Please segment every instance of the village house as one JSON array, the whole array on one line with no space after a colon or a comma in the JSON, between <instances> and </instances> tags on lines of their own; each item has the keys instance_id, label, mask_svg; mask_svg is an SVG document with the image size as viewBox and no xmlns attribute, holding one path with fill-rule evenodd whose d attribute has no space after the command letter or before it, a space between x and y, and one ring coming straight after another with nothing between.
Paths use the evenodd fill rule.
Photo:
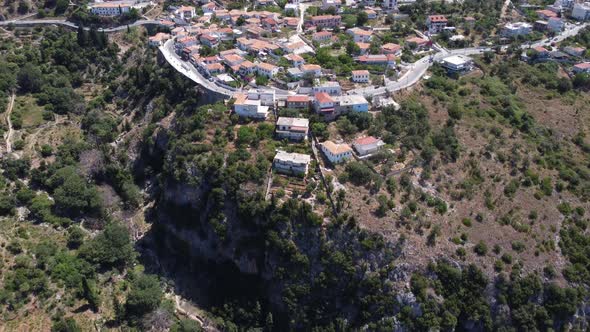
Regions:
<instances>
[{"instance_id":1,"label":"village house","mask_svg":"<svg viewBox=\"0 0 590 332\"><path fill-rule=\"evenodd\" d=\"M572 70L574 74L578 74L583 73L590 74L590 62L585 62L587 63L581 63L574 65Z\"/></svg>"},{"instance_id":2,"label":"village house","mask_svg":"<svg viewBox=\"0 0 590 332\"><path fill-rule=\"evenodd\" d=\"M175 11L176 16L183 20L190 20L194 17L196 16L196 11L195 7L191 6L181 6Z\"/></svg>"},{"instance_id":3,"label":"village house","mask_svg":"<svg viewBox=\"0 0 590 332\"><path fill-rule=\"evenodd\" d=\"M368 30L361 29L361 28L356 27L347 30L347 34L351 35L353 37L353 41L356 42L362 42L366 43L371 41L372 37L372 31Z\"/></svg>"},{"instance_id":4,"label":"village house","mask_svg":"<svg viewBox=\"0 0 590 332\"><path fill-rule=\"evenodd\" d=\"M380 150L385 144L383 141L372 136L366 136L368 137L357 138L353 143L353 147L359 156L366 156L374 153Z\"/></svg>"},{"instance_id":5,"label":"village house","mask_svg":"<svg viewBox=\"0 0 590 332\"><path fill-rule=\"evenodd\" d=\"M131 8L130 4L125 4L103 3L98 3L91 6L91 13L100 16L119 16L130 12Z\"/></svg>"},{"instance_id":6,"label":"village house","mask_svg":"<svg viewBox=\"0 0 590 332\"><path fill-rule=\"evenodd\" d=\"M255 100L260 100L262 106L273 106L275 105L276 97L275 90L267 88L260 88L256 89L252 88L253 89L249 89L247 93L248 99Z\"/></svg>"},{"instance_id":7,"label":"village house","mask_svg":"<svg viewBox=\"0 0 590 332\"><path fill-rule=\"evenodd\" d=\"M544 10L537 10L536 13L540 19L547 20L551 19L549 18L554 18L558 17L558 14L552 11L547 9L542 9Z\"/></svg>"},{"instance_id":8,"label":"village house","mask_svg":"<svg viewBox=\"0 0 590 332\"><path fill-rule=\"evenodd\" d=\"M311 24L314 26L324 28L332 28L339 27L341 24L341 16L337 15L321 15L319 16L313 16L311 19Z\"/></svg>"},{"instance_id":9,"label":"village house","mask_svg":"<svg viewBox=\"0 0 590 332\"><path fill-rule=\"evenodd\" d=\"M540 46L536 46L538 47L533 48L537 54L537 57L540 58L548 58L550 54L549 50L548 50L544 47Z\"/></svg>"},{"instance_id":10,"label":"village house","mask_svg":"<svg viewBox=\"0 0 590 332\"><path fill-rule=\"evenodd\" d=\"M238 66L245 61L245 59L239 55L235 54L229 54L225 55L221 56L223 62L228 66L233 68L234 67Z\"/></svg>"},{"instance_id":11,"label":"village house","mask_svg":"<svg viewBox=\"0 0 590 332\"><path fill-rule=\"evenodd\" d=\"M364 55L368 53L370 49L370 43L366 43L358 42L355 44L359 47L360 53L360 55Z\"/></svg>"},{"instance_id":12,"label":"village house","mask_svg":"<svg viewBox=\"0 0 590 332\"><path fill-rule=\"evenodd\" d=\"M279 139L302 140L307 139L307 137L309 126L309 120L304 118L279 117L276 123L276 134Z\"/></svg>"},{"instance_id":13,"label":"village house","mask_svg":"<svg viewBox=\"0 0 590 332\"><path fill-rule=\"evenodd\" d=\"M175 47L176 48L178 52L187 47L194 46L192 45L197 45L197 40L196 38L192 36L187 36L189 37L184 37L176 40Z\"/></svg>"},{"instance_id":14,"label":"village house","mask_svg":"<svg viewBox=\"0 0 590 332\"><path fill-rule=\"evenodd\" d=\"M322 70L321 66L314 64L305 64L300 66L301 72L302 70L303 75L311 75L314 77L318 77L322 75Z\"/></svg>"},{"instance_id":15,"label":"village house","mask_svg":"<svg viewBox=\"0 0 590 332\"><path fill-rule=\"evenodd\" d=\"M475 25L476 19L473 17L469 16L464 18L464 26L467 28L473 28Z\"/></svg>"},{"instance_id":16,"label":"village house","mask_svg":"<svg viewBox=\"0 0 590 332\"><path fill-rule=\"evenodd\" d=\"M205 71L211 76L226 72L224 66L220 63L212 63L210 64L206 64L204 67Z\"/></svg>"},{"instance_id":17,"label":"village house","mask_svg":"<svg viewBox=\"0 0 590 332\"><path fill-rule=\"evenodd\" d=\"M388 10L395 10L397 7L397 0L383 0L381 6L383 9Z\"/></svg>"},{"instance_id":18,"label":"village house","mask_svg":"<svg viewBox=\"0 0 590 332\"><path fill-rule=\"evenodd\" d=\"M294 17L287 17L284 22L285 26L291 29L297 28L297 27L299 23L299 19Z\"/></svg>"},{"instance_id":19,"label":"village house","mask_svg":"<svg viewBox=\"0 0 590 332\"><path fill-rule=\"evenodd\" d=\"M563 19L555 17L556 18L551 18L549 19L547 24L547 28L549 31L557 33L562 31L563 30L565 26L565 21L564 23Z\"/></svg>"},{"instance_id":20,"label":"village house","mask_svg":"<svg viewBox=\"0 0 590 332\"><path fill-rule=\"evenodd\" d=\"M442 67L453 73L466 72L471 70L473 66L473 60L467 56L461 55L453 55L442 59L440 63Z\"/></svg>"},{"instance_id":21,"label":"village house","mask_svg":"<svg viewBox=\"0 0 590 332\"><path fill-rule=\"evenodd\" d=\"M342 94L342 90L340 85L338 82L334 81L329 81L321 84L312 88L313 93L316 94L320 92L326 93L327 94L331 96L337 96Z\"/></svg>"},{"instance_id":22,"label":"village house","mask_svg":"<svg viewBox=\"0 0 590 332\"><path fill-rule=\"evenodd\" d=\"M256 0L255 3L256 6L261 7L272 5L276 5L275 1L273 0Z\"/></svg>"},{"instance_id":23,"label":"village house","mask_svg":"<svg viewBox=\"0 0 590 332\"><path fill-rule=\"evenodd\" d=\"M532 31L532 25L528 23L524 22L518 22L514 23L507 23L504 27L502 31L502 34L506 37L514 37L522 35L527 35L531 33Z\"/></svg>"},{"instance_id":24,"label":"village house","mask_svg":"<svg viewBox=\"0 0 590 332\"><path fill-rule=\"evenodd\" d=\"M368 83L370 78L370 75L368 70L356 70L352 71L352 81L356 83Z\"/></svg>"},{"instance_id":25,"label":"village house","mask_svg":"<svg viewBox=\"0 0 590 332\"><path fill-rule=\"evenodd\" d=\"M335 110L335 103L331 96L324 92L319 92L314 94L314 108L317 113L326 116L332 116Z\"/></svg>"},{"instance_id":26,"label":"village house","mask_svg":"<svg viewBox=\"0 0 590 332\"><path fill-rule=\"evenodd\" d=\"M215 47L219 44L220 40L220 38L219 37L212 34L206 33L207 34L202 34L199 39L200 43L203 45L210 47Z\"/></svg>"},{"instance_id":27,"label":"village house","mask_svg":"<svg viewBox=\"0 0 590 332\"><path fill-rule=\"evenodd\" d=\"M568 46L563 49L563 51L566 53L572 56L580 57L583 56L586 50L586 49L582 47L578 47Z\"/></svg>"},{"instance_id":28,"label":"village house","mask_svg":"<svg viewBox=\"0 0 590 332\"><path fill-rule=\"evenodd\" d=\"M381 53L386 54L392 54L396 56L400 56L402 53L402 49L401 45L396 44L392 43L386 43L381 46Z\"/></svg>"},{"instance_id":29,"label":"village house","mask_svg":"<svg viewBox=\"0 0 590 332\"><path fill-rule=\"evenodd\" d=\"M215 10L213 14L215 17L216 18L222 21L227 21L231 20L231 16L227 10L225 9L218 9L220 10Z\"/></svg>"},{"instance_id":30,"label":"village house","mask_svg":"<svg viewBox=\"0 0 590 332\"><path fill-rule=\"evenodd\" d=\"M185 27L180 27L180 26L171 30L171 35L174 36L179 36L183 35L187 33Z\"/></svg>"},{"instance_id":31,"label":"village house","mask_svg":"<svg viewBox=\"0 0 590 332\"><path fill-rule=\"evenodd\" d=\"M209 2L209 3L202 5L201 8L204 14L212 14L218 9L216 3L214 2Z\"/></svg>"},{"instance_id":32,"label":"village house","mask_svg":"<svg viewBox=\"0 0 590 332\"><path fill-rule=\"evenodd\" d=\"M288 60L294 67L298 67L304 64L305 62L304 58L299 55L298 55L291 53L284 56L284 58Z\"/></svg>"},{"instance_id":33,"label":"village house","mask_svg":"<svg viewBox=\"0 0 590 332\"><path fill-rule=\"evenodd\" d=\"M335 107L336 115L354 112L359 113L368 112L369 108L368 102L364 96L360 95L343 95L332 97Z\"/></svg>"},{"instance_id":34,"label":"village house","mask_svg":"<svg viewBox=\"0 0 590 332\"><path fill-rule=\"evenodd\" d=\"M410 37L405 40L405 44L415 51L419 51L428 49L430 44L431 43L427 40L419 37Z\"/></svg>"},{"instance_id":35,"label":"village house","mask_svg":"<svg viewBox=\"0 0 590 332\"><path fill-rule=\"evenodd\" d=\"M375 10L371 9L366 9L363 11L367 14L367 18L371 20L372 19L376 19L377 17L377 12Z\"/></svg>"},{"instance_id":36,"label":"village house","mask_svg":"<svg viewBox=\"0 0 590 332\"><path fill-rule=\"evenodd\" d=\"M448 21L446 17L442 15L432 15L428 16L426 21L426 25L428 28L428 32L431 34L436 34L443 31L447 26L448 22Z\"/></svg>"},{"instance_id":37,"label":"village house","mask_svg":"<svg viewBox=\"0 0 590 332\"><path fill-rule=\"evenodd\" d=\"M261 105L261 101L249 99L246 94L240 93L235 98L234 107L234 111L238 116L247 118L262 119L266 119L269 111L269 107Z\"/></svg>"},{"instance_id":38,"label":"village house","mask_svg":"<svg viewBox=\"0 0 590 332\"><path fill-rule=\"evenodd\" d=\"M278 151L273 160L273 169L278 172L282 173L298 175L307 175L309 165L311 161L311 157L308 155L296 153L290 153L283 151Z\"/></svg>"},{"instance_id":39,"label":"village house","mask_svg":"<svg viewBox=\"0 0 590 332\"><path fill-rule=\"evenodd\" d=\"M343 143L341 144L337 144L331 141L326 141L321 144L321 149L326 157L332 164L336 164L344 162L352 157L352 151L351 147L347 144Z\"/></svg>"},{"instance_id":40,"label":"village house","mask_svg":"<svg viewBox=\"0 0 590 332\"><path fill-rule=\"evenodd\" d=\"M332 32L323 30L324 31L317 32L312 35L312 41L318 42L319 43L323 43L331 40L332 36L333 36Z\"/></svg>"},{"instance_id":41,"label":"village house","mask_svg":"<svg viewBox=\"0 0 590 332\"><path fill-rule=\"evenodd\" d=\"M357 58L357 62L368 65L375 65L382 66L395 67L396 63L396 57L392 54L380 54L374 55L362 55Z\"/></svg>"},{"instance_id":42,"label":"village house","mask_svg":"<svg viewBox=\"0 0 590 332\"><path fill-rule=\"evenodd\" d=\"M229 28L223 28L217 29L216 33L222 41L233 41L233 38L234 32L231 28L227 27Z\"/></svg>"},{"instance_id":43,"label":"village house","mask_svg":"<svg viewBox=\"0 0 590 332\"><path fill-rule=\"evenodd\" d=\"M256 65L250 61L248 60L246 60L241 63L240 62L239 73L242 75L246 76L254 74L256 71Z\"/></svg>"},{"instance_id":44,"label":"village house","mask_svg":"<svg viewBox=\"0 0 590 332\"><path fill-rule=\"evenodd\" d=\"M300 79L303 77L303 73L300 68L294 67L292 68L288 68L286 71L289 76L295 79Z\"/></svg>"},{"instance_id":45,"label":"village house","mask_svg":"<svg viewBox=\"0 0 590 332\"><path fill-rule=\"evenodd\" d=\"M213 15L202 15L204 16L197 17L197 22L200 24L205 24L210 23L212 16Z\"/></svg>"},{"instance_id":46,"label":"village house","mask_svg":"<svg viewBox=\"0 0 590 332\"><path fill-rule=\"evenodd\" d=\"M537 31L544 31L548 30L548 21L538 20L533 23L533 29Z\"/></svg>"},{"instance_id":47,"label":"village house","mask_svg":"<svg viewBox=\"0 0 590 332\"><path fill-rule=\"evenodd\" d=\"M585 21L590 20L590 2L586 2L584 3L578 3L574 4L571 15L573 18L579 21Z\"/></svg>"},{"instance_id":48,"label":"village house","mask_svg":"<svg viewBox=\"0 0 590 332\"><path fill-rule=\"evenodd\" d=\"M308 109L310 104L310 97L305 95L291 95L287 97L286 104L287 108L296 109Z\"/></svg>"},{"instance_id":49,"label":"village house","mask_svg":"<svg viewBox=\"0 0 590 332\"><path fill-rule=\"evenodd\" d=\"M156 47L162 46L166 41L170 39L170 35L165 33L159 32L154 35L149 37L149 41L148 42L149 46Z\"/></svg>"},{"instance_id":50,"label":"village house","mask_svg":"<svg viewBox=\"0 0 590 332\"><path fill-rule=\"evenodd\" d=\"M160 20L159 22L159 26L167 28L171 30L174 29L175 25L176 24L172 21L168 20Z\"/></svg>"},{"instance_id":51,"label":"village house","mask_svg":"<svg viewBox=\"0 0 590 332\"><path fill-rule=\"evenodd\" d=\"M333 8L337 10L337 11L341 8L342 2L341 4L341 0L322 0L322 4L321 8L324 10L328 10L329 8Z\"/></svg>"},{"instance_id":52,"label":"village house","mask_svg":"<svg viewBox=\"0 0 590 332\"><path fill-rule=\"evenodd\" d=\"M261 62L263 63L258 63L256 68L258 76L259 75L264 76L270 78L274 77L279 71L279 67L272 64Z\"/></svg>"}]
</instances>

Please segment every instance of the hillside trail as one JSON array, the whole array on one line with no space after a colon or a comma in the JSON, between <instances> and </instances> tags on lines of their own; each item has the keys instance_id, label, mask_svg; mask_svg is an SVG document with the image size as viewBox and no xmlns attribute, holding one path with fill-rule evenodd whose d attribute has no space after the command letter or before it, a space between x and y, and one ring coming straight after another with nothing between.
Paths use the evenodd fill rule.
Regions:
<instances>
[{"instance_id":1,"label":"hillside trail","mask_svg":"<svg viewBox=\"0 0 590 332\"><path fill-rule=\"evenodd\" d=\"M10 100L5 113L6 115L6 120L8 127L8 132L4 134L6 149L6 153L11 153L12 151L12 144L11 142L13 134L13 128L11 120L11 115L13 110L16 94L13 92L11 95Z\"/></svg>"},{"instance_id":2,"label":"hillside trail","mask_svg":"<svg viewBox=\"0 0 590 332\"><path fill-rule=\"evenodd\" d=\"M502 20L506 15L508 11L509 6L511 2L511 0L505 0L501 10L500 20Z\"/></svg>"}]
</instances>

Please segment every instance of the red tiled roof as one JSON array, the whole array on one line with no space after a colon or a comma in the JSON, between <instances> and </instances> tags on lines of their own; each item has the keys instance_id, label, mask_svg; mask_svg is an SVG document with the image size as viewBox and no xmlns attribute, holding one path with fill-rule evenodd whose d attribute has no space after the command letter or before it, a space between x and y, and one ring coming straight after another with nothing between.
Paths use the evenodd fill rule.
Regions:
<instances>
[{"instance_id":1,"label":"red tiled roof","mask_svg":"<svg viewBox=\"0 0 590 332\"><path fill-rule=\"evenodd\" d=\"M550 10L545 9L543 10L538 10L535 12L539 15L542 15L548 17L557 17L558 15L554 12Z\"/></svg>"},{"instance_id":2,"label":"red tiled roof","mask_svg":"<svg viewBox=\"0 0 590 332\"><path fill-rule=\"evenodd\" d=\"M323 103L329 103L333 102L333 100L330 96L330 95L324 92L320 92L315 94L315 98L318 102Z\"/></svg>"},{"instance_id":3,"label":"red tiled roof","mask_svg":"<svg viewBox=\"0 0 590 332\"><path fill-rule=\"evenodd\" d=\"M448 21L444 15L430 15L429 18L430 22L446 22Z\"/></svg>"},{"instance_id":4,"label":"red tiled roof","mask_svg":"<svg viewBox=\"0 0 590 332\"><path fill-rule=\"evenodd\" d=\"M292 96L288 96L287 98L287 102L309 102L309 96L301 95L294 95Z\"/></svg>"},{"instance_id":5,"label":"red tiled roof","mask_svg":"<svg viewBox=\"0 0 590 332\"><path fill-rule=\"evenodd\" d=\"M379 140L376 138L372 136L366 136L368 137L359 138L354 141L354 144L357 145L367 145L377 143Z\"/></svg>"}]
</instances>

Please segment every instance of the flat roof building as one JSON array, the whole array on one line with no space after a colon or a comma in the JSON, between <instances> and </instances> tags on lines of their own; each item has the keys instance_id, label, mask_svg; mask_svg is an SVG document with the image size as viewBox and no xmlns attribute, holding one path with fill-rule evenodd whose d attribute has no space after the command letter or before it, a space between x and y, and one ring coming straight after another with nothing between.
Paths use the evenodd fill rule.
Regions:
<instances>
[{"instance_id":1,"label":"flat roof building","mask_svg":"<svg viewBox=\"0 0 590 332\"><path fill-rule=\"evenodd\" d=\"M276 131L277 137L281 139L285 138L295 140L303 140L307 138L308 131L309 127L309 120L304 118L279 117L276 123Z\"/></svg>"},{"instance_id":2,"label":"flat roof building","mask_svg":"<svg viewBox=\"0 0 590 332\"><path fill-rule=\"evenodd\" d=\"M290 153L283 151L278 150L273 160L273 169L279 172L287 174L302 175L306 175L308 171L309 164L311 161L311 157L308 155L296 153Z\"/></svg>"}]
</instances>

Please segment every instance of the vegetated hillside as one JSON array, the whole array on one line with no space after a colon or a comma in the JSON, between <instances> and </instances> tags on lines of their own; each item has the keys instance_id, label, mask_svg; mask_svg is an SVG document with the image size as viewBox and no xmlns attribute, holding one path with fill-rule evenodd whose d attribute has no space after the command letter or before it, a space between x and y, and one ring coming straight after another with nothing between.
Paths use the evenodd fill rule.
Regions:
<instances>
[{"instance_id":1,"label":"vegetated hillside","mask_svg":"<svg viewBox=\"0 0 590 332\"><path fill-rule=\"evenodd\" d=\"M68 11L70 4L69 0L7 0L9 1L4 1L0 7L0 17L4 20L26 16L33 16L37 15L41 17L50 16L63 16ZM72 5L72 10L79 8L78 5Z\"/></svg>"},{"instance_id":2,"label":"vegetated hillside","mask_svg":"<svg viewBox=\"0 0 590 332\"><path fill-rule=\"evenodd\" d=\"M560 86L583 114L587 109L586 96L561 81L552 81L548 68L533 68L506 58L510 70L488 54L483 75L451 80L437 71L418 94L403 100L401 110L385 109L374 120L362 115L339 119L335 126L340 135L353 135L358 128L382 137L397 152L380 154L372 166L353 162L335 169L333 178L345 187L329 187L336 206L333 212L314 165L308 179L276 177L286 190L274 189L265 197L270 164L276 148L309 153L311 146L273 140L273 122L244 122L229 114L230 105L210 104L191 82L165 64L156 62L156 50L145 50L145 36L136 29L110 39L120 41L120 48L96 32L80 35L60 30L44 30L29 34L30 44L4 38L0 62L4 99L15 91L22 121L16 154L3 160L0 236L3 257L0 300L3 315L12 328L36 329L53 325L56 330L98 327L112 329L200 330L196 323L178 319L164 289L184 295L208 312L203 319L219 329L310 330L394 330L401 327L411 330L559 329L568 326L586 328L586 318L575 311L584 309L588 276L586 221L586 142L580 135L557 137L558 130L526 103L527 93L546 96ZM422 168L418 178L407 170L394 175L395 161ZM325 137L338 134L311 117L314 132ZM52 140L38 142L36 132L51 128ZM554 93L553 101L569 112L567 105ZM512 238L497 240L495 234L508 234ZM57 130L64 126L72 130L69 135ZM545 266L556 257L561 265Z\"/></svg>"},{"instance_id":3,"label":"vegetated hillside","mask_svg":"<svg viewBox=\"0 0 590 332\"><path fill-rule=\"evenodd\" d=\"M408 262L424 266L442 256L458 262L476 262L491 277L510 270L514 264L521 265L524 272L562 271L568 264L560 247L561 233L576 210L578 219L585 219L588 206L588 157L585 149L590 99L584 90L573 90L568 77L564 78L553 64L527 65L504 55L490 63L481 62L481 70L455 81L439 71L418 90L400 97L403 106L401 111L384 111L368 124L357 124L370 134L382 137L398 152L394 154L383 153L369 162L352 162L335 170L335 177L347 185L346 211L358 215L362 225L394 239L404 237L407 241L405 256ZM336 135L345 136L350 131L344 120L336 123ZM414 166L413 170L396 174L395 169L406 165ZM556 273L554 281L563 282L561 273ZM409 115L403 108L413 110Z\"/></svg>"}]
</instances>

